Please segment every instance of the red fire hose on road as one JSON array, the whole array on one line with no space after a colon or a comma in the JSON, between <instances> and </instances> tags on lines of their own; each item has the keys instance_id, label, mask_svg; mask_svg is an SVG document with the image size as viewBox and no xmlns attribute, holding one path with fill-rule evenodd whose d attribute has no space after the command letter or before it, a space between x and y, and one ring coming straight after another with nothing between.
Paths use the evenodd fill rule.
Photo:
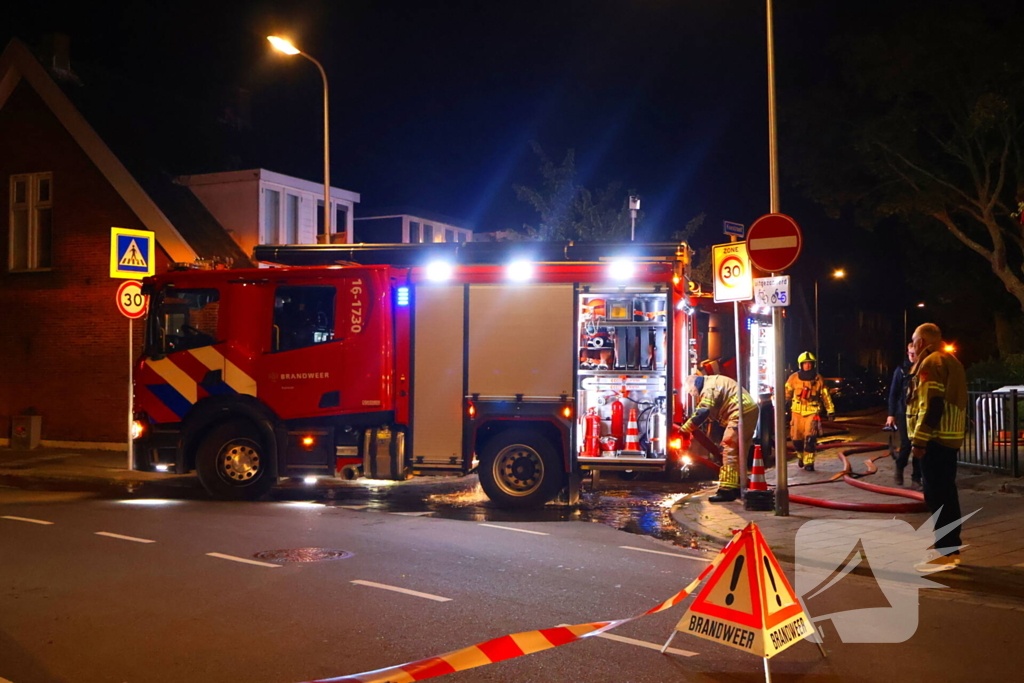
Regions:
<instances>
[{"instance_id":1,"label":"red fire hose on road","mask_svg":"<svg viewBox=\"0 0 1024 683\"><path fill-rule=\"evenodd\" d=\"M841 480L852 486L876 493L907 498L915 502L895 503L867 503L836 501L791 494L788 499L794 503L845 511L889 513L893 514L923 512L928 512L922 493L898 488L879 485L861 481L860 477L871 475L878 471L874 461L881 458L889 457L888 453L870 458L865 463L865 470L862 474L854 472L847 456L887 449L889 445L878 442L841 442L819 446L819 449L844 448L839 454L845 469L831 477L817 481L795 483L790 487L826 484ZM693 437L709 452L720 455L720 449L701 430L693 431ZM717 471L720 467L711 461L691 452L690 457Z\"/></svg>"}]
</instances>

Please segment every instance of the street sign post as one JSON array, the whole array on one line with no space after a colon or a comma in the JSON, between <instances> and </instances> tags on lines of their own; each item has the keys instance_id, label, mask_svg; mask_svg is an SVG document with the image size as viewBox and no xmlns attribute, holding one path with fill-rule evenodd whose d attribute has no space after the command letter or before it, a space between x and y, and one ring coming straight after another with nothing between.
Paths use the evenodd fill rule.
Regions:
<instances>
[{"instance_id":1,"label":"street sign post","mask_svg":"<svg viewBox=\"0 0 1024 683\"><path fill-rule=\"evenodd\" d=\"M740 242L726 244L714 245L713 251L714 285L713 298L716 303L727 302L748 301L753 297L751 271L745 243Z\"/></svg>"},{"instance_id":2,"label":"street sign post","mask_svg":"<svg viewBox=\"0 0 1024 683\"><path fill-rule=\"evenodd\" d=\"M148 297L142 293L142 283L136 280L126 280L117 288L116 301L119 311L126 317L130 319L137 319L143 317L146 313L148 309Z\"/></svg>"},{"instance_id":3,"label":"street sign post","mask_svg":"<svg viewBox=\"0 0 1024 683\"><path fill-rule=\"evenodd\" d=\"M802 233L796 222L790 216L774 213L763 216L755 221L748 232L747 241L749 257L755 266L769 273L778 274L790 267L796 260L802 250Z\"/></svg>"},{"instance_id":4,"label":"street sign post","mask_svg":"<svg viewBox=\"0 0 1024 683\"><path fill-rule=\"evenodd\" d=\"M155 273L155 251L156 243L155 234L150 231L111 227L111 242L109 272L111 278L127 279L131 282L122 283L117 292L117 305L122 314L129 318L128 327L129 370L128 375L128 428L127 443L128 469L132 470L133 460L133 450L132 427L134 417L132 412L133 400L133 368L135 359L134 354L132 332L133 320L145 315L148 303L141 292L141 284L135 278L151 276Z\"/></svg>"},{"instance_id":5,"label":"street sign post","mask_svg":"<svg viewBox=\"0 0 1024 683\"><path fill-rule=\"evenodd\" d=\"M110 277L115 278L130 279L151 276L155 273L155 248L156 242L154 233L148 231L111 227Z\"/></svg>"},{"instance_id":6,"label":"street sign post","mask_svg":"<svg viewBox=\"0 0 1024 683\"><path fill-rule=\"evenodd\" d=\"M740 240L744 238L745 226L742 224L736 223L728 221L723 221L723 234L735 237Z\"/></svg>"},{"instance_id":7,"label":"street sign post","mask_svg":"<svg viewBox=\"0 0 1024 683\"><path fill-rule=\"evenodd\" d=\"M754 301L756 305L772 307L783 306L788 306L790 301L789 292L790 276L775 276L777 277L759 278L754 278Z\"/></svg>"}]
</instances>

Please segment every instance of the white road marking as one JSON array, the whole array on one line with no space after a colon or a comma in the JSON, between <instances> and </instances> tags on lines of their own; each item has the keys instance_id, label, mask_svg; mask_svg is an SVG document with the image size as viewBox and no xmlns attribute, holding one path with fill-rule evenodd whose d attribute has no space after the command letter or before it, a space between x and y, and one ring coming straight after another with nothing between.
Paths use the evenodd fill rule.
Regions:
<instances>
[{"instance_id":1,"label":"white road marking","mask_svg":"<svg viewBox=\"0 0 1024 683\"><path fill-rule=\"evenodd\" d=\"M427 510L426 512L395 512L390 514L403 516L416 517L424 516L434 514Z\"/></svg>"},{"instance_id":2,"label":"white road marking","mask_svg":"<svg viewBox=\"0 0 1024 683\"><path fill-rule=\"evenodd\" d=\"M682 554L635 547L627 546L620 546L621 549L624 549L661 555L710 563L713 560L704 558L691 556Z\"/></svg>"},{"instance_id":3,"label":"white road marking","mask_svg":"<svg viewBox=\"0 0 1024 683\"><path fill-rule=\"evenodd\" d=\"M11 520L31 523L43 525L53 525L54 522L14 516L6 516L6 515L1 518Z\"/></svg>"},{"instance_id":4,"label":"white road marking","mask_svg":"<svg viewBox=\"0 0 1024 683\"><path fill-rule=\"evenodd\" d=\"M154 543L157 541L129 536L108 532L95 532L95 535L97 535L140 543Z\"/></svg>"},{"instance_id":5,"label":"white road marking","mask_svg":"<svg viewBox=\"0 0 1024 683\"><path fill-rule=\"evenodd\" d=\"M423 598L440 602L451 601L451 598L444 597L393 586L362 580L352 580L350 583L383 589Z\"/></svg>"},{"instance_id":6,"label":"white road marking","mask_svg":"<svg viewBox=\"0 0 1024 683\"><path fill-rule=\"evenodd\" d=\"M206 555L217 558L264 567L273 568L281 568L283 565L269 563L218 553L206 553Z\"/></svg>"},{"instance_id":7,"label":"white road marking","mask_svg":"<svg viewBox=\"0 0 1024 683\"><path fill-rule=\"evenodd\" d=\"M655 650L660 652L663 646L658 644L626 637L610 633L603 633L596 636L601 638L624 643ZM700 653L670 647L666 649L666 652L688 657L696 656ZM558 626L563 627L567 626L566 623Z\"/></svg>"},{"instance_id":8,"label":"white road marking","mask_svg":"<svg viewBox=\"0 0 1024 683\"><path fill-rule=\"evenodd\" d=\"M339 505L338 508L352 510L358 510L356 511L364 510L370 506L368 505Z\"/></svg>"},{"instance_id":9,"label":"white road marking","mask_svg":"<svg viewBox=\"0 0 1024 683\"><path fill-rule=\"evenodd\" d=\"M490 524L482 523L478 525L487 527L513 531L537 535L542 535L546 536L551 534L543 532L539 532L530 530L522 529Z\"/></svg>"}]
</instances>

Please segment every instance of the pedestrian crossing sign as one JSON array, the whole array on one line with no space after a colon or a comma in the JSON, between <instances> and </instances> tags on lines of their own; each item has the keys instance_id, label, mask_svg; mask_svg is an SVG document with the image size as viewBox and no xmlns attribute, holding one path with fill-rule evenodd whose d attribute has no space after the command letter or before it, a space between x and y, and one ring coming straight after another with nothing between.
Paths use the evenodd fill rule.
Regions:
<instances>
[{"instance_id":1,"label":"pedestrian crossing sign","mask_svg":"<svg viewBox=\"0 0 1024 683\"><path fill-rule=\"evenodd\" d=\"M150 276L155 273L155 237L153 232L148 231L111 227L110 278L137 279L141 277Z\"/></svg>"}]
</instances>

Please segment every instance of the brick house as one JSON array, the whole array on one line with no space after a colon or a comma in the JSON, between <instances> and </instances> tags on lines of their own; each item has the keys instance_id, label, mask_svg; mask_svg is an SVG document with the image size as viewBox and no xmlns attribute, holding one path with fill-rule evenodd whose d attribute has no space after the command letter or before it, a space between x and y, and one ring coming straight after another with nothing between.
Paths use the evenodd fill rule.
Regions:
<instances>
[{"instance_id":1,"label":"brick house","mask_svg":"<svg viewBox=\"0 0 1024 683\"><path fill-rule=\"evenodd\" d=\"M109 278L108 265L111 226L154 231L157 241L156 267L159 272L174 262L217 260L237 266L251 266L246 254L190 190L137 161L147 155L122 147L119 154L85 114L89 94L68 67L57 60L45 67L22 42L12 39L0 56L0 180L0 309L0 446L9 441L11 417L31 410L41 415L43 445L125 448L128 410L128 321L117 312L113 296L119 282ZM135 355L141 348L142 324L134 323Z\"/></svg>"}]
</instances>

